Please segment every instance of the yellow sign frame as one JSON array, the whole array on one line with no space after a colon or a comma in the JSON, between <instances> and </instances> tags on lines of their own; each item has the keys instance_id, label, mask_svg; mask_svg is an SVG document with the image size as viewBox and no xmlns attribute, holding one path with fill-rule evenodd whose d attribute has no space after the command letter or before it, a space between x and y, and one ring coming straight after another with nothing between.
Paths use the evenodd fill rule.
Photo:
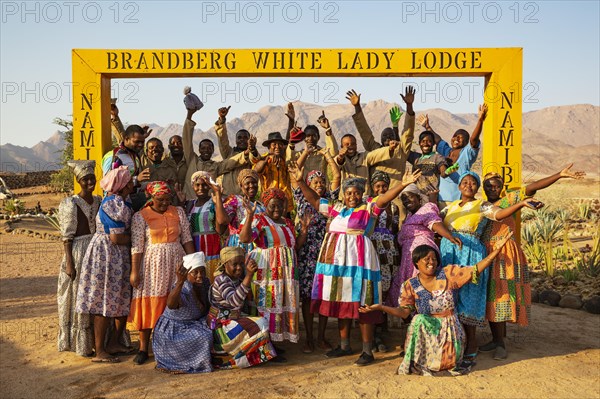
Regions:
<instances>
[{"instance_id":1,"label":"yellow sign frame","mask_svg":"<svg viewBox=\"0 0 600 399\"><path fill-rule=\"evenodd\" d=\"M72 49L74 159L95 159L99 162L104 154L111 149L110 106L111 78L215 77L224 78L247 77L395 77L455 77L478 76L485 78L484 100L489 108L483 131L483 173L496 172L504 176L506 186L517 187L521 184L522 161L521 156L522 126L522 48L441 48L437 49L218 49L140 50ZM97 175L101 177L101 168L98 164Z\"/></svg>"}]
</instances>

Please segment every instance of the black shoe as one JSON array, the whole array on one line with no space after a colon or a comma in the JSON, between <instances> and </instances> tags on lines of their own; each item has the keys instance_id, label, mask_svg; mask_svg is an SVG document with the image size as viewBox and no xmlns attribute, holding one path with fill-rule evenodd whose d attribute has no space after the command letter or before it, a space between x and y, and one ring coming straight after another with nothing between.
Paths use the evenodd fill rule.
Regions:
<instances>
[{"instance_id":1,"label":"black shoe","mask_svg":"<svg viewBox=\"0 0 600 399\"><path fill-rule=\"evenodd\" d=\"M138 365L142 365L143 364L147 361L149 357L148 352L144 351L139 351L133 360L134 363Z\"/></svg>"},{"instance_id":2,"label":"black shoe","mask_svg":"<svg viewBox=\"0 0 600 399\"><path fill-rule=\"evenodd\" d=\"M287 362L287 358L281 355L277 355L277 356L271 359L271 362L278 363L285 363Z\"/></svg>"},{"instance_id":3,"label":"black shoe","mask_svg":"<svg viewBox=\"0 0 600 399\"><path fill-rule=\"evenodd\" d=\"M273 345L274 348L276 353L280 355L286 353L286 349L285 351L283 348Z\"/></svg>"},{"instance_id":4,"label":"black shoe","mask_svg":"<svg viewBox=\"0 0 600 399\"><path fill-rule=\"evenodd\" d=\"M351 355L353 353L351 348L346 349L342 349L340 345L334 349L325 353L325 356L330 358L334 358L339 357Z\"/></svg>"},{"instance_id":5,"label":"black shoe","mask_svg":"<svg viewBox=\"0 0 600 399\"><path fill-rule=\"evenodd\" d=\"M355 365L360 366L365 366L370 364L374 362L374 360L375 360L373 355L369 355L366 353L364 351L355 363Z\"/></svg>"}]
</instances>

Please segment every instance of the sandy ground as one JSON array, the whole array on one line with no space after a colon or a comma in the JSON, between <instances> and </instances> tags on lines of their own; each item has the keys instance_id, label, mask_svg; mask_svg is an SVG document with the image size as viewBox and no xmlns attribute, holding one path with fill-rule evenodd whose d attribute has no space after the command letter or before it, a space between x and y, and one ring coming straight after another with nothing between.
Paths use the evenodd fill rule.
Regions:
<instances>
[{"instance_id":1,"label":"sandy ground","mask_svg":"<svg viewBox=\"0 0 600 399\"><path fill-rule=\"evenodd\" d=\"M141 366L134 366L131 356L124 356L121 364L95 364L70 352L56 352L57 319L55 294L57 272L62 249L60 243L21 236L0 234L0 398L56 397L65 398L149 398L172 397L216 398L227 397L320 397L324 398L467 397L491 398L502 397L549 397L600 398L600 316L573 310L534 305L532 312L532 325L524 329L509 327L508 336L509 358L505 361L494 361L489 354L480 354L478 364L470 375L458 377L442 377L396 376L395 371L400 362L399 352L402 330L391 329L387 341L396 346L392 352L376 355L377 363L361 369L353 365L356 356L339 359L326 359L320 351L310 355L301 354L301 345L286 344L288 364L268 364L250 369L217 372L199 375L169 375L155 371L153 361ZM336 344L336 323L331 320L327 333L329 339ZM359 350L358 332L355 328L352 345ZM486 330L481 330L480 341L487 340Z\"/></svg>"}]
</instances>

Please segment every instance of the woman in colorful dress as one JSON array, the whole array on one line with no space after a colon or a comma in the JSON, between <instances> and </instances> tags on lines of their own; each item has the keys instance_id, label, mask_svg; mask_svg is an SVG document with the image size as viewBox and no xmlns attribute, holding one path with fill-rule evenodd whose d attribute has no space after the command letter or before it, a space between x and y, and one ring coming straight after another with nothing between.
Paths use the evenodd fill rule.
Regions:
<instances>
[{"instance_id":1,"label":"woman in colorful dress","mask_svg":"<svg viewBox=\"0 0 600 399\"><path fill-rule=\"evenodd\" d=\"M526 258L520 246L513 237L504 247L490 268L486 312L486 318L489 323L492 334L492 341L479 347L479 351L484 352L494 351L494 359L499 360L505 359L507 355L504 339L506 328L506 322L514 323L521 326L527 326L528 322L531 303L531 289L529 279L529 271ZM483 186L487 199L495 205L503 209L520 204L524 206L522 199L535 194L539 190L546 188L562 178L580 179L585 176L585 172L574 172L570 170L572 163L558 173L532 183L520 190L510 190L503 194L504 182L501 176L496 173L487 173L484 179ZM489 223L483 235L483 241L489 251L493 244L515 230L515 214L511 217Z\"/></svg>"},{"instance_id":2,"label":"woman in colorful dress","mask_svg":"<svg viewBox=\"0 0 600 399\"><path fill-rule=\"evenodd\" d=\"M256 216L265 211L265 206L257 198L258 193L259 177L258 173L251 169L242 169L238 175L238 183L242 191L243 195L237 195L233 194L228 197L224 204L224 208L229 218L229 238L226 246L239 246L243 248L248 252L254 248L253 242L245 243L241 243L239 239L239 234L246 217L243 203L244 199L248 199L251 203L256 205Z\"/></svg>"},{"instance_id":3,"label":"woman in colorful dress","mask_svg":"<svg viewBox=\"0 0 600 399\"><path fill-rule=\"evenodd\" d=\"M528 206L535 209L538 205L524 203L502 209L487 201L474 198L481 184L479 176L471 171L466 171L459 179L459 189L461 193L461 199L450 203L442 212L444 216L444 223L454 236L460 238L463 247L457 246L446 238L442 239L440 247L442 259L442 264L451 264L464 265L475 264L485 257L487 252L485 246L480 240L488 218L494 221L500 220L511 215L523 206ZM466 332L466 349L465 360L474 362L477 354L476 327L484 325L486 304L487 286L490 272L486 269L481 274L477 283L463 286L459 291L457 308L458 316L463 324Z\"/></svg>"},{"instance_id":4,"label":"woman in colorful dress","mask_svg":"<svg viewBox=\"0 0 600 399\"><path fill-rule=\"evenodd\" d=\"M246 254L242 247L224 247L220 253L220 265L218 271L209 293L210 311L208 318L208 323L214 332L213 359L213 366L219 369L246 368L266 362L276 357L281 360L275 351L269 337L269 325L267 319L263 317L242 317L242 310L251 286L254 275L258 269L256 262L252 259L245 260Z\"/></svg>"},{"instance_id":5,"label":"woman in colorful dress","mask_svg":"<svg viewBox=\"0 0 600 399\"><path fill-rule=\"evenodd\" d=\"M301 222L305 217L310 219L307 232L306 243L297 250L300 293L300 299L302 303L302 312L306 333L306 341L302 351L306 353L312 353L315 348L315 342L313 336L313 322L314 314L310 310L314 273L320 248L326 231L327 223L327 218L319 213L311 204L306 201L302 192L298 185L295 177L296 165L289 166L294 198L297 205L297 216ZM324 173L318 170L310 171L306 177L306 184L322 198L335 199L339 198L339 191L341 174L338 166L328 151L326 149L319 151L328 162L332 175L330 191L327 187L327 179ZM327 317L319 314L316 345L320 349L329 351L333 348L325 338L325 332L327 321ZM308 150L305 150L299 159L299 163L307 156ZM296 232L300 235L302 223L297 223Z\"/></svg>"},{"instance_id":6,"label":"woman in colorful dress","mask_svg":"<svg viewBox=\"0 0 600 399\"><path fill-rule=\"evenodd\" d=\"M220 242L221 238L220 235L225 233L229 222L229 218L223 206L222 195L222 187L212 181L212 177L209 172L203 171L197 171L191 177L191 181L192 187L197 195L196 199L185 202L186 213L188 217L193 241L196 252L203 252L206 257L206 269L208 277L212 284L219 261ZM212 190L214 197L210 195Z\"/></svg>"},{"instance_id":7,"label":"woman in colorful dress","mask_svg":"<svg viewBox=\"0 0 600 399\"><path fill-rule=\"evenodd\" d=\"M69 161L68 165L72 168L76 179L81 189L78 194L64 199L59 206L58 217L64 248L64 254L59 273L57 295L59 324L58 339L58 351L72 351L81 356L91 356L93 352L93 335L89 314L77 313L75 310L83 257L96 230L95 220L102 198L93 194L96 183L96 178L94 173L95 161Z\"/></svg>"},{"instance_id":8,"label":"woman in colorful dress","mask_svg":"<svg viewBox=\"0 0 600 399\"><path fill-rule=\"evenodd\" d=\"M96 355L92 362L119 362L119 358L110 355L117 353L128 352L130 349L119 343L119 339L124 333L131 297L131 287L129 283L130 264L130 247L131 237L129 231L132 215L131 203L125 201L134 188L130 172L126 166L121 166L108 172L100 182L100 187L108 194L103 200L96 218L96 231L89 244L82 262L77 298L76 313L93 314L95 350ZM117 329L110 337L106 346L105 341L107 330L113 318Z\"/></svg>"},{"instance_id":9,"label":"woman in colorful dress","mask_svg":"<svg viewBox=\"0 0 600 399\"><path fill-rule=\"evenodd\" d=\"M148 358L148 348L151 332L166 306L169 293L175 282L177 267L183 256L195 252L194 246L190 234L189 223L182 208L170 205L171 199L171 190L166 182L160 181L149 183L146 188L146 192L150 199L144 207L132 217L132 267L130 279L133 289L133 297L128 321L132 323L139 330L140 344L139 351L134 360L135 364L144 364Z\"/></svg>"},{"instance_id":10,"label":"woman in colorful dress","mask_svg":"<svg viewBox=\"0 0 600 399\"><path fill-rule=\"evenodd\" d=\"M417 313L408 328L405 345L405 354L397 374L410 374L433 375L437 372L447 371L454 375L463 374L469 371L472 363L462 361L465 345L465 332L455 312L455 298L459 287L469 286L469 282L476 282L480 275L492 262L502 247L510 237L497 242L494 250L486 257L473 266L450 265L441 267L439 254L437 248L426 245L421 245L415 248L412 254L414 267L420 272L403 284L399 306L390 307L378 304L363 307L359 310L363 315L375 311L383 311L396 317L407 318L413 311Z\"/></svg>"},{"instance_id":11,"label":"woman in colorful dress","mask_svg":"<svg viewBox=\"0 0 600 399\"><path fill-rule=\"evenodd\" d=\"M418 271L414 266L412 259L412 252L417 246L426 245L436 249L439 254L439 249L434 239L435 233L449 240L454 244L460 246L462 245L460 238L452 236L443 223L436 203L430 202L428 195L422 193L418 186L411 184L404 189L401 194L401 200L407 212L407 216L401 227L398 237L398 242L402 250L402 254L399 268L394 277L386 302L387 305L394 307L398 306L401 288L404 282L417 275Z\"/></svg>"},{"instance_id":12,"label":"woman in colorful dress","mask_svg":"<svg viewBox=\"0 0 600 399\"><path fill-rule=\"evenodd\" d=\"M155 325L153 337L153 350L157 365L156 369L177 374L186 373L203 373L212 371L211 359L212 337L212 331L208 328L205 317L208 311L208 292L210 288L210 284L206 274L206 264L204 254L200 252L196 252L183 257L183 262L178 266L176 283L169 295L167 301L167 307Z\"/></svg>"},{"instance_id":13,"label":"woman in colorful dress","mask_svg":"<svg viewBox=\"0 0 600 399\"><path fill-rule=\"evenodd\" d=\"M374 325L383 322L383 313L375 312L367 315L358 313L359 306L382 303L381 279L378 256L369 236L380 213L409 184L414 182L420 175L420 171L413 174L406 173L402 182L374 200L363 201L366 181L361 178L346 179L342 184L344 202L332 201L322 198L301 179L301 171L296 171L296 179L307 201L324 215L333 219L330 224L321 248L316 269L313 288L311 310L325 316L338 318L338 327L340 334L340 345L325 355L329 357L339 357L353 354L348 341L352 319L359 319L363 347L362 354L356 362L359 367L373 363L372 344L374 337Z\"/></svg>"},{"instance_id":14,"label":"woman in colorful dress","mask_svg":"<svg viewBox=\"0 0 600 399\"><path fill-rule=\"evenodd\" d=\"M294 226L291 221L283 216L287 209L287 199L285 193L278 189L272 188L266 190L260 197L267 208L265 212L255 216L257 204L251 205L248 200L244 198L244 206L246 210L246 219L239 236L240 242L245 243L253 242L255 247L249 254L250 258L254 259L258 265L258 269L255 280L258 287L255 299L258 313L268 319L271 341L280 342L287 340L294 343L298 342L299 335L298 326L299 290L296 254L295 249L304 245L308 228L308 220L303 218L301 231L296 241Z\"/></svg>"}]
</instances>

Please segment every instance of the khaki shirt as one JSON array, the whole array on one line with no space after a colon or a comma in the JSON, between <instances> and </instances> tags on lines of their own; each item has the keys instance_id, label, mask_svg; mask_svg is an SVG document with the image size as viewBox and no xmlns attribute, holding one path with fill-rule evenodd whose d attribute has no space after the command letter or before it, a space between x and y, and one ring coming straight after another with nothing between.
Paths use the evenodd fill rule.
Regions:
<instances>
[{"instance_id":1,"label":"khaki shirt","mask_svg":"<svg viewBox=\"0 0 600 399\"><path fill-rule=\"evenodd\" d=\"M229 172L223 173L221 182L224 193L224 198L231 194L243 195L242 191L238 184L237 179L241 170L252 167L247 163L246 165L236 168ZM223 160L230 158L240 153L230 146L227 129L225 123L221 124L217 121L215 124L215 131L218 138L218 142L219 150Z\"/></svg>"},{"instance_id":2,"label":"khaki shirt","mask_svg":"<svg viewBox=\"0 0 600 399\"><path fill-rule=\"evenodd\" d=\"M338 164L340 168L342 182L348 178L357 177L361 177L367 179L366 190L366 195L370 195L371 192L370 187L370 167L390 159L390 151L389 147L382 147L373 151L358 153L350 159L347 155L342 165ZM344 192L340 191L340 200L342 197ZM335 159L337 164L337 156Z\"/></svg>"},{"instance_id":3,"label":"khaki shirt","mask_svg":"<svg viewBox=\"0 0 600 399\"><path fill-rule=\"evenodd\" d=\"M304 164L303 176L304 180L310 172L314 170L318 170L325 174L328 185L333 176L333 173L328 166L326 159L321 153L310 153L308 156ZM329 150L330 154L334 157L338 154L338 146L334 136L332 134L325 137L326 146ZM288 146L286 150L286 161L290 160L297 161L301 155L303 151L297 151Z\"/></svg>"},{"instance_id":4,"label":"khaki shirt","mask_svg":"<svg viewBox=\"0 0 600 399\"><path fill-rule=\"evenodd\" d=\"M249 160L245 153L240 153L231 158L221 161L207 160L209 161L202 161L193 149L193 133L196 122L186 119L184 123L183 132L183 140L184 156L188 165L185 180L184 191L186 195L186 199L192 199L197 198L191 184L191 176L197 171L206 171L212 174L216 178L241 166L248 164Z\"/></svg>"}]
</instances>

